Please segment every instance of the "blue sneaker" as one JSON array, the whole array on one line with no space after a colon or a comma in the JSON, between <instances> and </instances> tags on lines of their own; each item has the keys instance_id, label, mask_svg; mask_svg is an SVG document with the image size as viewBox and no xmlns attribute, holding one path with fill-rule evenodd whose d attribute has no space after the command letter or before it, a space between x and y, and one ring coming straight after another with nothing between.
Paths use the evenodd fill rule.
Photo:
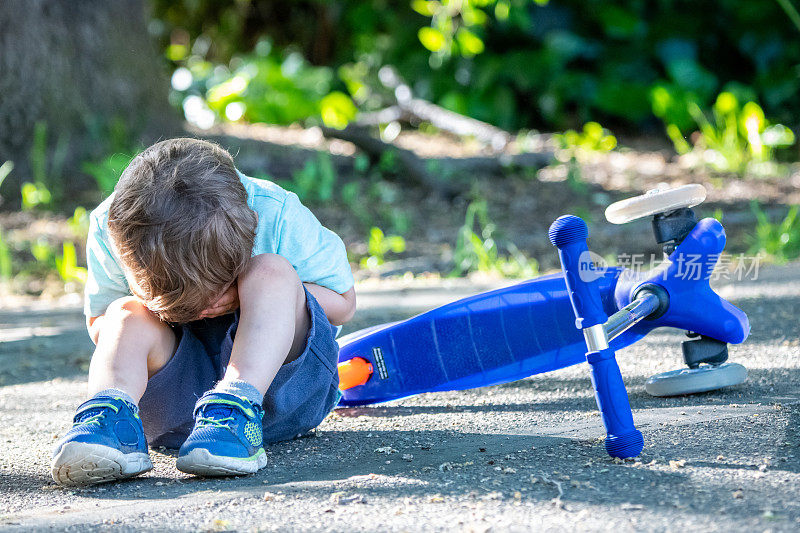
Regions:
<instances>
[{"instance_id":1,"label":"blue sneaker","mask_svg":"<svg viewBox=\"0 0 800 533\"><path fill-rule=\"evenodd\" d=\"M121 399L112 397L95 397L83 403L77 410L73 420L73 426L58 443L53 452L51 471L54 481L62 485L71 486L87 485L112 481L130 477L149 471L153 466L149 456L141 420L138 414L138 408Z\"/></svg>"},{"instance_id":2,"label":"blue sneaker","mask_svg":"<svg viewBox=\"0 0 800 533\"><path fill-rule=\"evenodd\" d=\"M263 410L260 405L254 405L242 398L231 394L209 391L198 400L194 409L195 424L191 433L180 449L176 467L183 472L204 476L217 476L236 475L253 473L266 466L267 457L262 444L262 424Z\"/></svg>"}]
</instances>

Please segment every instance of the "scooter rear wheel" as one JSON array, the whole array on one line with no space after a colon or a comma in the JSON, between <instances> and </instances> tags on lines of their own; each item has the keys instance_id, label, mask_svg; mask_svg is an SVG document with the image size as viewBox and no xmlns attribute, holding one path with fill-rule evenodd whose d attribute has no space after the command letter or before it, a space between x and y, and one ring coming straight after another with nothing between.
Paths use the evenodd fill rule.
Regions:
<instances>
[{"instance_id":1,"label":"scooter rear wheel","mask_svg":"<svg viewBox=\"0 0 800 533\"><path fill-rule=\"evenodd\" d=\"M706 190L701 184L690 184L675 188L662 190L655 189L644 194L614 203L608 206L605 212L606 219L613 224L623 224L644 217L688 207L692 207L703 202L706 197Z\"/></svg>"},{"instance_id":2,"label":"scooter rear wheel","mask_svg":"<svg viewBox=\"0 0 800 533\"><path fill-rule=\"evenodd\" d=\"M694 369L686 368L662 373L652 376L646 381L645 389L648 394L660 397L684 395L710 391L739 384L745 381L747 376L747 371L745 367L737 363L725 363L718 365L703 365Z\"/></svg>"}]
</instances>

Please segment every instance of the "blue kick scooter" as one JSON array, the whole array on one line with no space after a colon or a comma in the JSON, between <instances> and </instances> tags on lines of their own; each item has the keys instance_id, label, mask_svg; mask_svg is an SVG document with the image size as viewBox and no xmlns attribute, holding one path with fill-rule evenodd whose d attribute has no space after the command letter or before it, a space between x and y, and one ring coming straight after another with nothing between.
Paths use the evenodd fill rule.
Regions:
<instances>
[{"instance_id":1,"label":"blue kick scooter","mask_svg":"<svg viewBox=\"0 0 800 533\"><path fill-rule=\"evenodd\" d=\"M681 344L686 368L656 375L646 380L646 392L659 397L703 392L740 384L747 378L744 366L728 362L727 344L739 344L747 338L750 327L746 314L713 292L708 281L727 240L722 225L712 217L698 221L692 208L706 199L702 185L689 185L678 188L656 191L610 205L605 214L610 223L623 223L650 216L656 240L664 248L665 262L644 273L618 267L601 268L587 246L588 228L582 219L571 215L562 216L551 225L548 238L558 251L564 273L539 277L515 285L459 300L403 321L371 327L340 338L339 369L342 407L378 403L425 392L466 389L507 382L588 361L598 407L608 434L604 444L611 457L637 457L643 448L643 437L634 425L628 398L614 352L634 343L659 326L684 329L691 338Z\"/></svg>"}]
</instances>

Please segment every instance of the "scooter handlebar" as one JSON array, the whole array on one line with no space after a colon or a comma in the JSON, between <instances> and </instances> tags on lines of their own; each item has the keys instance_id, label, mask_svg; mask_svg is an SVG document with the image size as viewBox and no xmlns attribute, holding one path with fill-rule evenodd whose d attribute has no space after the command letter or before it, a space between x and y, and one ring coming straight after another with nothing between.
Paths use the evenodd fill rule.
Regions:
<instances>
[{"instance_id":1,"label":"scooter handlebar","mask_svg":"<svg viewBox=\"0 0 800 533\"><path fill-rule=\"evenodd\" d=\"M603 308L597 281L599 277L589 253L586 240L588 236L588 228L582 219L573 215L565 215L560 217L551 225L548 233L551 243L557 247L564 273L569 297L575 312L577 329L584 329L595 325L604 323L608 317Z\"/></svg>"},{"instance_id":2,"label":"scooter handlebar","mask_svg":"<svg viewBox=\"0 0 800 533\"><path fill-rule=\"evenodd\" d=\"M608 317L603 308L598 282L599 277L589 253L587 244L588 228L583 220L573 215L565 215L554 221L549 230L550 241L558 250L565 277L567 290L576 316L576 328L583 330L605 323ZM643 438L641 433L635 428L626 389L613 350L606 344L588 352L586 356L591 368L591 375L597 403L607 432L606 449L610 456L624 458L637 456L643 450Z\"/></svg>"}]
</instances>

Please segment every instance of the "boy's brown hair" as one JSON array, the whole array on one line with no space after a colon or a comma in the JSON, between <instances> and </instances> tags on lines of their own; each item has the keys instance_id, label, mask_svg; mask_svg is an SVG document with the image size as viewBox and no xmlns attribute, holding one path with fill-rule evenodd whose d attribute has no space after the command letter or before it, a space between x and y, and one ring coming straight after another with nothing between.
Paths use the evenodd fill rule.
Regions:
<instances>
[{"instance_id":1,"label":"boy's brown hair","mask_svg":"<svg viewBox=\"0 0 800 533\"><path fill-rule=\"evenodd\" d=\"M241 182L229 153L217 145L206 141L187 138L178 138L157 143L136 156L123 173L115 189L115 195L110 206L108 224L111 238L129 275L136 283L131 285L131 291L165 322L183 323L196 319L238 276L251 255L257 222L256 214L248 207L246 190Z\"/></svg>"}]
</instances>

